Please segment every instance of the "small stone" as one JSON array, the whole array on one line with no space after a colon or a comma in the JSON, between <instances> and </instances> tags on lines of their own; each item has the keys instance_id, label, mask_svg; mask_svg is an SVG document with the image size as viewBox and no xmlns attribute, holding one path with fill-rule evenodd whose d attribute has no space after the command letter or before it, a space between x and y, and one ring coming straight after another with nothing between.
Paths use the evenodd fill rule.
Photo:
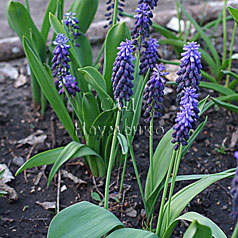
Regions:
<instances>
[{"instance_id":1,"label":"small stone","mask_svg":"<svg viewBox=\"0 0 238 238\"><path fill-rule=\"evenodd\" d=\"M14 67L11 65L7 63L8 64L4 63L0 63L0 75L2 75L9 78L16 80L17 80L17 79L19 75L18 70Z\"/></svg>"},{"instance_id":2,"label":"small stone","mask_svg":"<svg viewBox=\"0 0 238 238\"><path fill-rule=\"evenodd\" d=\"M137 211L136 210L132 210L128 212L127 211L127 210L131 209L130 208L125 211L126 215L133 218L137 217Z\"/></svg>"},{"instance_id":3,"label":"small stone","mask_svg":"<svg viewBox=\"0 0 238 238\"><path fill-rule=\"evenodd\" d=\"M66 185L64 185L62 186L60 191L63 192L66 190L67 190L67 189Z\"/></svg>"},{"instance_id":4,"label":"small stone","mask_svg":"<svg viewBox=\"0 0 238 238\"><path fill-rule=\"evenodd\" d=\"M12 163L15 165L20 167L21 166L25 163L25 161L23 157L15 157L12 159Z\"/></svg>"},{"instance_id":5,"label":"small stone","mask_svg":"<svg viewBox=\"0 0 238 238\"><path fill-rule=\"evenodd\" d=\"M15 82L14 85L15 88L18 88L24 86L27 82L28 80L26 76L22 74L21 74Z\"/></svg>"}]
</instances>

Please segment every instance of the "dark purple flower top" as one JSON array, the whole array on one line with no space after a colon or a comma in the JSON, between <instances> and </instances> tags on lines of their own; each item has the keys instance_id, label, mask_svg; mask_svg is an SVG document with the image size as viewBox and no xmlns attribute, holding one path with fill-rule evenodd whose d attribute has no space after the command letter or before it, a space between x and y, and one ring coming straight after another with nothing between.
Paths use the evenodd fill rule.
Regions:
<instances>
[{"instance_id":1,"label":"dark purple flower top","mask_svg":"<svg viewBox=\"0 0 238 238\"><path fill-rule=\"evenodd\" d=\"M152 118L152 117L157 118L161 116L161 114L162 106L160 105L163 101L164 91L164 85L166 82L164 76L169 74L169 73L165 71L165 67L162 63L160 64L155 66L154 69L153 73L149 80L146 84L144 91L143 99L145 100L145 103L143 107L145 111L143 115L146 119L145 120L146 122L150 122Z\"/></svg>"},{"instance_id":2,"label":"dark purple flower top","mask_svg":"<svg viewBox=\"0 0 238 238\"><path fill-rule=\"evenodd\" d=\"M146 50L142 51L140 61L140 70L139 74L141 75L145 75L149 68L151 73L157 63L158 57L158 50L159 44L157 40L151 37L149 41L145 41L144 45L145 49Z\"/></svg>"},{"instance_id":3,"label":"dark purple flower top","mask_svg":"<svg viewBox=\"0 0 238 238\"><path fill-rule=\"evenodd\" d=\"M150 6L146 3L141 3L143 4L139 4L138 7L135 11L137 14L133 17L136 19L134 28L132 31L132 37L134 41L133 42L134 45L138 45L137 39L140 35L141 39L141 43L144 43L145 39L145 38L149 36L150 26L152 23L151 19L153 16ZM141 47L140 45L139 47Z\"/></svg>"},{"instance_id":4,"label":"dark purple flower top","mask_svg":"<svg viewBox=\"0 0 238 238\"><path fill-rule=\"evenodd\" d=\"M155 9L153 8L156 7L158 3L158 0L139 0L138 4L139 2L139 4L146 3L150 6L151 9Z\"/></svg>"}]
</instances>

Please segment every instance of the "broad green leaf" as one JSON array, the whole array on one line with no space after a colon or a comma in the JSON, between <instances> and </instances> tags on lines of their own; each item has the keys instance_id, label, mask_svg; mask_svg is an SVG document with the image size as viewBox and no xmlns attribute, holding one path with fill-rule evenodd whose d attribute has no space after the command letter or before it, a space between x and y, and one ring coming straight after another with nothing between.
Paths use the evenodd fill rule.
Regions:
<instances>
[{"instance_id":1,"label":"broad green leaf","mask_svg":"<svg viewBox=\"0 0 238 238\"><path fill-rule=\"evenodd\" d=\"M235 94L235 92L234 91L230 89L225 87L222 85L215 83L201 81L199 87L204 88L212 89L224 95L228 95Z\"/></svg>"},{"instance_id":2,"label":"broad green leaf","mask_svg":"<svg viewBox=\"0 0 238 238\"><path fill-rule=\"evenodd\" d=\"M123 134L119 133L118 133L117 137L122 150L122 154L125 155L128 153L128 142L126 138Z\"/></svg>"},{"instance_id":3,"label":"broad green leaf","mask_svg":"<svg viewBox=\"0 0 238 238\"><path fill-rule=\"evenodd\" d=\"M113 95L112 90L112 83L111 78L112 74L113 64L117 55L118 51L117 47L119 47L121 42L127 40L125 39L130 39L130 32L128 28L125 23L126 22L122 22L115 25L110 29L106 37L105 41L104 60L104 64L103 73L106 83L106 87L107 93L111 96Z\"/></svg>"},{"instance_id":4,"label":"broad green leaf","mask_svg":"<svg viewBox=\"0 0 238 238\"><path fill-rule=\"evenodd\" d=\"M212 234L211 230L208 226L202 225L197 222L197 220L194 220L188 228L185 233L183 237L184 238L204 238L204 237L208 238L212 238Z\"/></svg>"},{"instance_id":5,"label":"broad green leaf","mask_svg":"<svg viewBox=\"0 0 238 238\"><path fill-rule=\"evenodd\" d=\"M217 66L219 67L220 65L220 58L212 42L211 41L202 29L194 19L194 18L189 15L189 14L182 5L182 4L178 2L179 6L186 17L194 26L197 31L198 31L202 38L203 39L210 50L213 57L215 61Z\"/></svg>"},{"instance_id":6,"label":"broad green leaf","mask_svg":"<svg viewBox=\"0 0 238 238\"><path fill-rule=\"evenodd\" d=\"M117 108L113 108L113 109L103 111L103 112L98 115L98 116L94 121L90 129L91 133L92 132L96 130L100 130L101 132L106 129L110 127L110 126L114 126L115 122L116 113L118 109ZM113 129L112 130L113 132Z\"/></svg>"},{"instance_id":7,"label":"broad green leaf","mask_svg":"<svg viewBox=\"0 0 238 238\"><path fill-rule=\"evenodd\" d=\"M112 108L113 104L114 104L112 99L111 96L108 95L106 91L106 86L105 81L103 77L95 68L89 66L79 70L82 74L87 82L94 88L100 98L101 102L101 105L100 105L103 110L107 110Z\"/></svg>"},{"instance_id":8,"label":"broad green leaf","mask_svg":"<svg viewBox=\"0 0 238 238\"><path fill-rule=\"evenodd\" d=\"M80 144L82 143L72 141L72 142L67 145L59 155L56 160L50 172L48 179L48 187L55 174L63 163L64 163L68 160L74 157L77 152L77 154L79 157L86 156L82 153L81 155L81 149L84 147L88 147L84 144ZM98 159L101 160L102 165L104 163L103 160L100 155L97 155ZM90 148L86 148L88 149L88 154L91 154L91 150Z\"/></svg>"},{"instance_id":9,"label":"broad green leaf","mask_svg":"<svg viewBox=\"0 0 238 238\"><path fill-rule=\"evenodd\" d=\"M211 220L210 219L203 216L202 215L195 212L188 212L174 220L174 221L168 228L165 233L164 238L171 237L173 231L175 227L180 220L185 220L191 222L194 220L196 220L201 224L210 227L212 234L214 238L227 238L223 231Z\"/></svg>"},{"instance_id":10,"label":"broad green leaf","mask_svg":"<svg viewBox=\"0 0 238 238\"><path fill-rule=\"evenodd\" d=\"M85 125L87 131L89 131L89 130L92 125L94 121L100 113L100 111L98 103L94 96L94 95L90 92L83 94L82 107L82 112Z\"/></svg>"},{"instance_id":11,"label":"broad green leaf","mask_svg":"<svg viewBox=\"0 0 238 238\"><path fill-rule=\"evenodd\" d=\"M34 156L23 164L17 171L16 174L16 176L24 170L38 166L53 164L54 164L57 159L62 152L63 150L64 152L65 147L61 147L54 149L46 151L45 151ZM76 158L83 157L87 155L99 156L98 155L95 151L94 151L88 147L84 146L86 147L83 147L72 156L71 159Z\"/></svg>"},{"instance_id":12,"label":"broad green leaf","mask_svg":"<svg viewBox=\"0 0 238 238\"><path fill-rule=\"evenodd\" d=\"M79 44L81 46L79 47L75 46L75 50L77 55L78 55L79 60L82 67L89 66L91 66L93 63L93 57L92 48L90 42L86 36L85 37L84 33L80 33L82 34L76 39L75 43Z\"/></svg>"},{"instance_id":13,"label":"broad green leaf","mask_svg":"<svg viewBox=\"0 0 238 238\"><path fill-rule=\"evenodd\" d=\"M9 24L17 34L21 40L22 42L23 40L23 36L27 37L29 41L32 37L33 34L35 42L31 42L32 44L34 43L36 53L40 55L42 62L45 62L46 56L46 48L45 43L40 33L34 23L26 8L21 3L12 1L8 1L7 6L7 17Z\"/></svg>"},{"instance_id":14,"label":"broad green leaf","mask_svg":"<svg viewBox=\"0 0 238 238\"><path fill-rule=\"evenodd\" d=\"M34 75L35 75L37 80L47 99L50 103L56 113L58 117L73 140L78 141L78 138L76 134L75 135L75 130L74 125L64 104L57 91L53 82L52 78L50 78L48 73L44 67L43 67L42 63L30 44L26 38L23 38L23 45L25 53L28 59L29 63Z\"/></svg>"},{"instance_id":15,"label":"broad green leaf","mask_svg":"<svg viewBox=\"0 0 238 238\"><path fill-rule=\"evenodd\" d=\"M47 41L48 35L50 28L49 15L50 11L52 14L55 14L57 6L57 1L55 0L50 0L47 7L44 17L43 22L41 28L41 34L44 41L45 42Z\"/></svg>"},{"instance_id":16,"label":"broad green leaf","mask_svg":"<svg viewBox=\"0 0 238 238\"><path fill-rule=\"evenodd\" d=\"M47 238L80 238L78 237L85 238L100 238L104 235L113 230L125 226L118 220L119 219L107 210L101 207L95 205L88 202L81 202L67 208L63 210L55 216L50 224L48 233Z\"/></svg>"},{"instance_id":17,"label":"broad green leaf","mask_svg":"<svg viewBox=\"0 0 238 238\"><path fill-rule=\"evenodd\" d=\"M211 100L216 104L229 110L237 113L238 111L238 106L228 103L221 101L215 98L211 97Z\"/></svg>"},{"instance_id":18,"label":"broad green leaf","mask_svg":"<svg viewBox=\"0 0 238 238\"><path fill-rule=\"evenodd\" d=\"M171 202L169 218L169 225L173 223L174 221L188 204L193 198L205 189L215 182L228 177L230 177L235 174L233 173L223 173L221 172L207 177L197 181L191 184L180 190L174 195L173 196ZM165 226L167 219L168 214L167 213L168 205L168 201L165 205L164 210L164 214L162 226L160 235L162 238L165 232L166 232L165 227Z\"/></svg>"},{"instance_id":19,"label":"broad green leaf","mask_svg":"<svg viewBox=\"0 0 238 238\"><path fill-rule=\"evenodd\" d=\"M79 21L78 25L81 32L82 31L84 34L87 31L90 25L93 20L97 10L98 6L98 0L74 0L69 10L70 11L77 14L76 15L76 16Z\"/></svg>"},{"instance_id":20,"label":"broad green leaf","mask_svg":"<svg viewBox=\"0 0 238 238\"><path fill-rule=\"evenodd\" d=\"M121 228L123 229L119 229L111 233L107 238L132 238L130 237L137 238L157 238L159 237L155 234L151 232L137 229L129 228Z\"/></svg>"},{"instance_id":21,"label":"broad green leaf","mask_svg":"<svg viewBox=\"0 0 238 238\"><path fill-rule=\"evenodd\" d=\"M238 22L238 9L236 9L230 6L228 6L228 10L230 14L231 14L233 18L236 22L237 24Z\"/></svg>"}]
</instances>

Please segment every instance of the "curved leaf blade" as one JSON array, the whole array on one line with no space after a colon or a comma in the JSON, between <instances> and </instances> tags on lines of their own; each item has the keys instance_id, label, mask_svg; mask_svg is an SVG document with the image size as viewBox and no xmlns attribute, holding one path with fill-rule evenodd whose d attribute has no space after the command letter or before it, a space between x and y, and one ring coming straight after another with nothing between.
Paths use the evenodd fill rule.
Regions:
<instances>
[{"instance_id":1,"label":"curved leaf blade","mask_svg":"<svg viewBox=\"0 0 238 238\"><path fill-rule=\"evenodd\" d=\"M122 150L122 154L125 155L128 153L128 142L126 138L123 134L119 133L118 133L117 137Z\"/></svg>"},{"instance_id":2,"label":"curved leaf blade","mask_svg":"<svg viewBox=\"0 0 238 238\"><path fill-rule=\"evenodd\" d=\"M47 238L76 238L80 237L91 238L100 238L107 233L114 229L118 228L123 227L123 224L118 220L116 216L115 216L107 210L101 207L95 205L88 202L81 202L67 208L63 210L55 216L50 224L48 233Z\"/></svg>"},{"instance_id":3,"label":"curved leaf blade","mask_svg":"<svg viewBox=\"0 0 238 238\"><path fill-rule=\"evenodd\" d=\"M48 179L48 186L56 173L62 164L66 162L68 160L74 157L77 152L78 157L86 156L87 155L91 155L91 153L92 149L91 149L84 144L83 144L76 142L72 141L74 142L69 143L61 152L55 162L50 172ZM88 153L87 154L83 154L80 150L84 148L86 149ZM98 155L95 151L96 156L103 161L103 160L100 155Z\"/></svg>"},{"instance_id":4,"label":"curved leaf blade","mask_svg":"<svg viewBox=\"0 0 238 238\"><path fill-rule=\"evenodd\" d=\"M209 218L205 217L198 213L194 212L188 212L181 216L176 219L168 228L164 236L164 238L167 237L171 237L173 231L179 220L185 220L191 222L194 220L196 220L201 224L210 227L212 232L213 237L218 238L227 238L223 231L211 220Z\"/></svg>"}]
</instances>

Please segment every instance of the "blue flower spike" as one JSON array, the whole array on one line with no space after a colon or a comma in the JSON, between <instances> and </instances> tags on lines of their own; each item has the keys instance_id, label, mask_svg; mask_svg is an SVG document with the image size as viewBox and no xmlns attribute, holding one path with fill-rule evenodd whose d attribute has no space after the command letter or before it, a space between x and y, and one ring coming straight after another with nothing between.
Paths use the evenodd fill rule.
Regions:
<instances>
[{"instance_id":1,"label":"blue flower spike","mask_svg":"<svg viewBox=\"0 0 238 238\"><path fill-rule=\"evenodd\" d=\"M141 38L141 42L139 43L143 44L145 40L146 37L149 37L150 27L152 24L151 17L152 19L153 15L150 6L146 3L141 3L143 4L139 4L137 9L135 11L137 14L133 17L136 19L134 27L132 31L132 34L133 44L137 46L138 44L138 39L139 35ZM141 46L142 45L139 45L139 49Z\"/></svg>"},{"instance_id":2,"label":"blue flower spike","mask_svg":"<svg viewBox=\"0 0 238 238\"><path fill-rule=\"evenodd\" d=\"M157 61L159 57L158 56L158 50L159 44L157 40L153 38L150 38L150 40L145 42L144 45L145 51L142 51L140 61L140 67L139 65L140 70L139 74L141 75L145 75L147 72L149 68L151 73L155 67Z\"/></svg>"},{"instance_id":3,"label":"blue flower spike","mask_svg":"<svg viewBox=\"0 0 238 238\"><path fill-rule=\"evenodd\" d=\"M122 108L124 104L124 101L130 101L131 96L133 95L133 91L132 89L134 86L132 82L134 79L133 72L134 74L134 66L131 61L135 59L132 55L134 46L133 46L131 41L127 39L126 42L122 42L120 43L120 47L118 47L119 53L118 51L117 56L113 65L113 71L111 81L112 79L113 86L112 84L114 97L119 102L119 106Z\"/></svg>"},{"instance_id":4,"label":"blue flower spike","mask_svg":"<svg viewBox=\"0 0 238 238\"><path fill-rule=\"evenodd\" d=\"M180 101L179 113L178 111L175 121L177 123L173 126L174 131L172 135L173 139L172 141L175 145L175 149L176 151L181 143L184 147L186 145L189 138L190 129L196 129L196 122L199 118L198 100L199 94L199 85L201 78L201 71L202 67L201 62L201 54L198 50L200 45L195 42L191 42L183 46L184 53L181 54L182 58L181 60L180 69L177 73L179 77L175 80L178 84L177 89L178 94L176 99Z\"/></svg>"},{"instance_id":5,"label":"blue flower spike","mask_svg":"<svg viewBox=\"0 0 238 238\"><path fill-rule=\"evenodd\" d=\"M151 120L153 114L153 118L156 118L161 117L161 112L162 108L161 103L163 102L164 92L164 86L166 82L164 76L168 75L169 73L165 71L165 67L162 63L160 64L155 66L153 73L149 80L146 84L143 95L143 100L145 100L145 103L143 107L145 111L143 115L145 118L145 122L149 123Z\"/></svg>"},{"instance_id":6,"label":"blue flower spike","mask_svg":"<svg viewBox=\"0 0 238 238\"><path fill-rule=\"evenodd\" d=\"M74 42L81 34L79 31L79 27L78 24L79 22L76 16L75 17L76 13L69 12L64 14L65 18L65 20L63 21L69 30L69 33L72 34L73 38L71 41L73 44ZM77 43L75 43L75 46L79 47L81 46Z\"/></svg>"}]
</instances>

